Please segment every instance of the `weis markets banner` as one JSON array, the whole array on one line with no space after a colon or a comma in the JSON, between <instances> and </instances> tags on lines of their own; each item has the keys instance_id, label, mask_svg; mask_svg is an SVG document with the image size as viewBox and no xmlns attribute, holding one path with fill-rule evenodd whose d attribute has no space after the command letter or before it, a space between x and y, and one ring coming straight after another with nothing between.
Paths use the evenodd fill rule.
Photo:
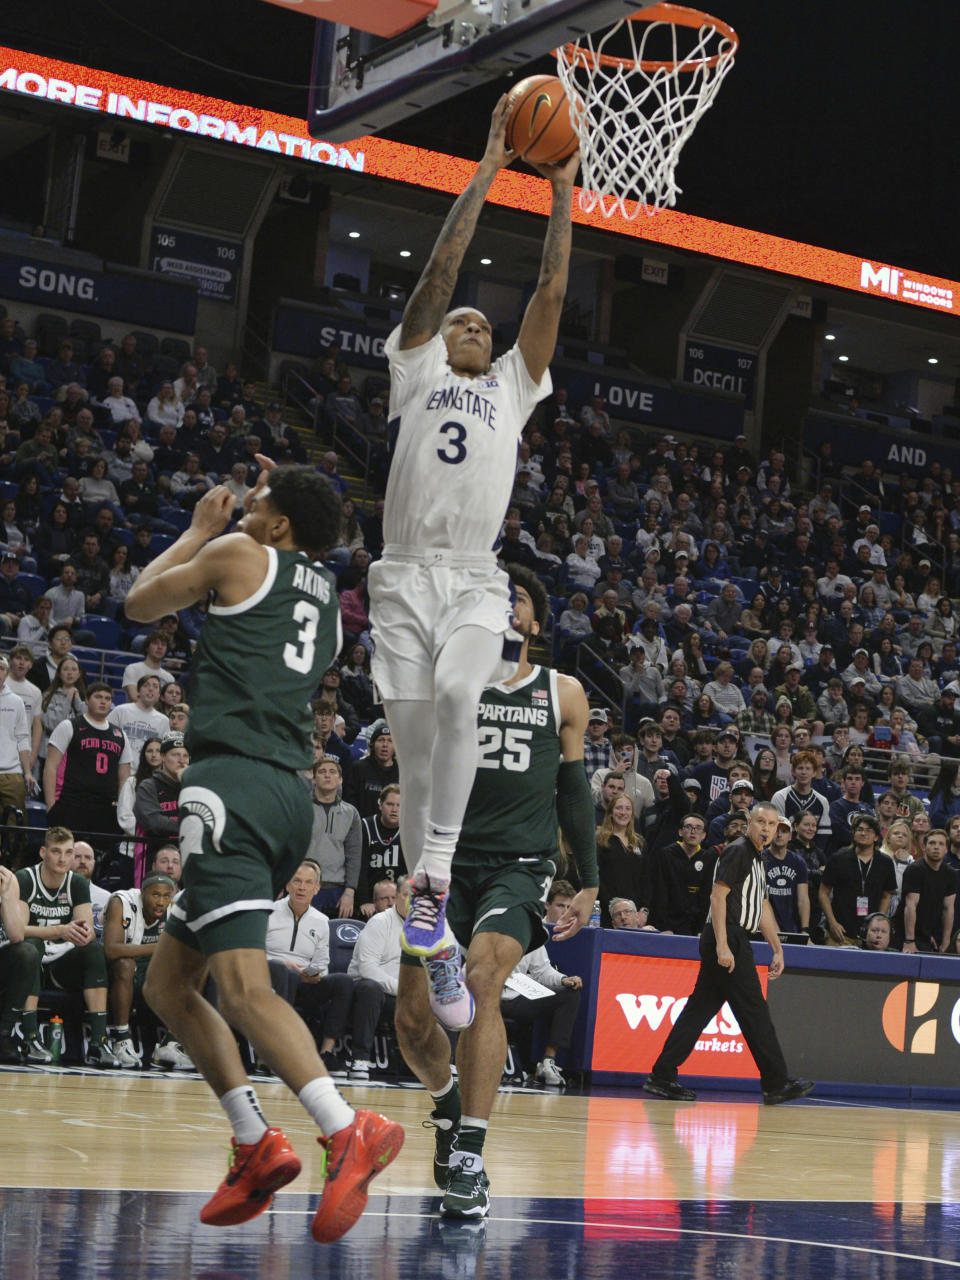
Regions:
<instances>
[{"instance_id":1,"label":"weis markets banner","mask_svg":"<svg viewBox=\"0 0 960 1280\"><path fill-rule=\"evenodd\" d=\"M604 953L601 961L593 1051L591 1066L594 1071L625 1073L649 1073L694 986L700 961L659 957ZM705 1027L683 1069L685 1074L707 1077L759 1079L759 1072L729 1005L725 1004L716 1018ZM767 967L757 966L762 988L766 996Z\"/></svg>"}]
</instances>

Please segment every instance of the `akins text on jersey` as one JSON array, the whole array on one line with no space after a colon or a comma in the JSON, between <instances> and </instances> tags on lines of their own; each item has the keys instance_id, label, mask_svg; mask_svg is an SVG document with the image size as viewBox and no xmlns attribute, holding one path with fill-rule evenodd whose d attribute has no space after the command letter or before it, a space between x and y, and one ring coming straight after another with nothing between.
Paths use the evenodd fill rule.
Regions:
<instances>
[{"instance_id":1,"label":"akins text on jersey","mask_svg":"<svg viewBox=\"0 0 960 1280\"><path fill-rule=\"evenodd\" d=\"M305 564L297 564L295 567L293 583L294 587L305 591L325 603L330 600L330 584L325 575Z\"/></svg>"}]
</instances>

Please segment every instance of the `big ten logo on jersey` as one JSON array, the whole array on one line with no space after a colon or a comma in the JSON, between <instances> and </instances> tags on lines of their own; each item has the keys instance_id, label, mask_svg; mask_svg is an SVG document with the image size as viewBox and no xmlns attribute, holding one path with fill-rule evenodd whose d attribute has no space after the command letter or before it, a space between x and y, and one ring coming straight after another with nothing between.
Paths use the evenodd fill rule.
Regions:
<instances>
[{"instance_id":1,"label":"big ten logo on jersey","mask_svg":"<svg viewBox=\"0 0 960 1280\"><path fill-rule=\"evenodd\" d=\"M699 964L697 960L605 953L601 962L592 1063L592 1070L635 1073L650 1071L695 984ZM759 1073L732 1012L726 1003L716 1017L704 1028L685 1069L694 1075L745 1078L758 1078ZM767 969L757 966L762 988L766 993Z\"/></svg>"}]
</instances>

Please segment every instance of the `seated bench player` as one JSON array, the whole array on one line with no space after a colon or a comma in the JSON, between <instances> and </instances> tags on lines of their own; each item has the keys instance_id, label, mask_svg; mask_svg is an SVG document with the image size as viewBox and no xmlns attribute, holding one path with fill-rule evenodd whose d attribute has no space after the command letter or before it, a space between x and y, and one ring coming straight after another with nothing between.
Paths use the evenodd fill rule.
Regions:
<instances>
[{"instance_id":1,"label":"seated bench player","mask_svg":"<svg viewBox=\"0 0 960 1280\"><path fill-rule=\"evenodd\" d=\"M109 970L109 1006L113 1023L107 1028L114 1054L122 1068L135 1069L141 1066L141 1058L135 1047L130 1028L130 1015L135 1003L140 1015L150 1012L142 999L142 990L150 960L165 924L167 910L176 891L176 884L169 875L154 873L145 877L140 888L123 889L111 896L107 908L104 929L104 948ZM166 1032L158 1042L153 1055L153 1065L192 1069L193 1065L190 1059Z\"/></svg>"},{"instance_id":2,"label":"seated bench player","mask_svg":"<svg viewBox=\"0 0 960 1280\"><path fill-rule=\"evenodd\" d=\"M119 1065L107 1038L107 974L103 946L95 939L89 881L72 870L74 838L70 830L55 825L47 830L38 865L21 869L17 874L21 897L30 910L25 935L42 954L44 984L66 992L82 992L90 1023L90 1036L85 1059L88 1065L113 1068ZM43 1053L39 1060L51 1061L49 1052L42 1047L36 1022L39 991L25 1001L22 1025L30 1054Z\"/></svg>"},{"instance_id":3,"label":"seated bench player","mask_svg":"<svg viewBox=\"0 0 960 1280\"><path fill-rule=\"evenodd\" d=\"M22 1059L23 1045L14 1038L14 1028L17 1022L22 1020L25 1004L30 994L40 990L40 959L37 949L23 938L27 912L20 898L17 876L9 869L0 865L0 1063L19 1063ZM33 1039L36 1040L36 1011L33 1015Z\"/></svg>"}]
</instances>

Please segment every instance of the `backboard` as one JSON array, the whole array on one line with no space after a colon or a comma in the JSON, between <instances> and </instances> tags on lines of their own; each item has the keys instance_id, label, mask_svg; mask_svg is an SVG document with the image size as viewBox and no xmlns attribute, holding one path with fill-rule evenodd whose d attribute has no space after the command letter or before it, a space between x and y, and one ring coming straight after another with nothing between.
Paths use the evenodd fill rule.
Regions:
<instances>
[{"instance_id":1,"label":"backboard","mask_svg":"<svg viewBox=\"0 0 960 1280\"><path fill-rule=\"evenodd\" d=\"M523 73L531 63L587 31L599 31L646 4L637 0L438 0L429 17L394 38L382 38L343 24L318 20L307 123L312 136L336 143L379 131L444 100L513 71Z\"/></svg>"}]
</instances>

